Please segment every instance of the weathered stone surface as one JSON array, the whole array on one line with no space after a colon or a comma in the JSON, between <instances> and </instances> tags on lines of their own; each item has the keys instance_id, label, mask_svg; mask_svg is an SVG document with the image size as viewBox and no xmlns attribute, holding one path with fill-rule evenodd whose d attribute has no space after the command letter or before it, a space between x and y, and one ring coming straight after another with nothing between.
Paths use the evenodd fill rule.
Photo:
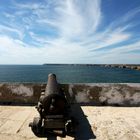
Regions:
<instances>
[{"instance_id":1,"label":"weathered stone surface","mask_svg":"<svg viewBox=\"0 0 140 140\"><path fill-rule=\"evenodd\" d=\"M21 83L22 84L18 83L3 83L1 84L0 85L0 103L11 104L17 103L18 104L32 104L37 103L38 100L40 96L42 86L44 85L42 84L35 84L25 83L27 84Z\"/></svg>"},{"instance_id":2,"label":"weathered stone surface","mask_svg":"<svg viewBox=\"0 0 140 140\"><path fill-rule=\"evenodd\" d=\"M77 104L73 104L75 105L72 105L72 112L75 116L79 122L76 133L75 133L74 137L68 136L66 136L66 138L55 137L57 138L53 137L48 138L48 140L75 140L73 139L82 140L94 139L99 140L140 140L140 116L139 118L140 111L140 107L107 107L85 106L81 106ZM34 107L6 106L0 106L0 120L5 123L0 125L0 140L47 140L47 138L39 138L34 135L31 130L28 126L29 123L33 118L34 117L38 115L37 112ZM11 110L13 112L12 114L8 116L3 115L5 109L6 113L7 112ZM13 116L16 116L16 112L21 112L18 114L19 118L15 117L13 120ZM26 112L30 115L22 115ZM18 119L21 118L23 119Z\"/></svg>"},{"instance_id":3,"label":"weathered stone surface","mask_svg":"<svg viewBox=\"0 0 140 140\"><path fill-rule=\"evenodd\" d=\"M104 105L127 106L140 106L140 85L139 83L135 84L131 83L133 84L65 84L61 85L64 91L68 101L71 103L86 103L97 105ZM45 88L45 84L41 84L17 83L18 84L10 83L5 83L0 84L0 103L3 104L37 104L39 98L41 93L41 88Z\"/></svg>"}]
</instances>

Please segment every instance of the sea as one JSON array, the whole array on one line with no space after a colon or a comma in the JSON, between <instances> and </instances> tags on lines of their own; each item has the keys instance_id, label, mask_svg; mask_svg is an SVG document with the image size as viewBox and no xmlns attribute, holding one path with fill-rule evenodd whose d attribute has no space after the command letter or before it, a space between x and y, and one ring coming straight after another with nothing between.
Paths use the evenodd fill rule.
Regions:
<instances>
[{"instance_id":1,"label":"sea","mask_svg":"<svg viewBox=\"0 0 140 140\"><path fill-rule=\"evenodd\" d=\"M120 68L108 67L93 65L88 66L86 65L0 65L0 82L14 82L19 83L17 82L26 83L45 83L47 82L47 78L49 73L53 73L56 74L58 82L61 83L140 83L140 71L136 70Z\"/></svg>"}]
</instances>

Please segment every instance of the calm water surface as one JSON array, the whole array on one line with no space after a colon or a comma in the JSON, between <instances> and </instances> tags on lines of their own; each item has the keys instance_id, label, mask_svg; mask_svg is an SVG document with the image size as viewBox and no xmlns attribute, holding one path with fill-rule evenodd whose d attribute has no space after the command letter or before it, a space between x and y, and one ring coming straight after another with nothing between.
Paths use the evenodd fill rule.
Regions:
<instances>
[{"instance_id":1,"label":"calm water surface","mask_svg":"<svg viewBox=\"0 0 140 140\"><path fill-rule=\"evenodd\" d=\"M43 82L47 82L47 77L49 73L55 73L57 76L58 81L62 83L140 83L140 71L128 69L116 68L105 67L95 66L75 65L77 66L71 65L0 65L0 82L39 82L39 83Z\"/></svg>"}]
</instances>

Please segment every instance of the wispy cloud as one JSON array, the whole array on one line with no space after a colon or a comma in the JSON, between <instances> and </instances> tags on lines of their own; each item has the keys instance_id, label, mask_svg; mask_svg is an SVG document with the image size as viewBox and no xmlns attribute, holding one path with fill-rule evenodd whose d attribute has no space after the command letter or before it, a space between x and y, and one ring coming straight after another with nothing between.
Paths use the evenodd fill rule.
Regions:
<instances>
[{"instance_id":1,"label":"wispy cloud","mask_svg":"<svg viewBox=\"0 0 140 140\"><path fill-rule=\"evenodd\" d=\"M24 37L23 36L23 33L19 30L15 28L12 28L12 27L0 24L0 33L2 34L6 34L6 32L8 36L9 33L12 33L16 35L20 38Z\"/></svg>"},{"instance_id":2,"label":"wispy cloud","mask_svg":"<svg viewBox=\"0 0 140 140\"><path fill-rule=\"evenodd\" d=\"M140 15L140 8L136 7L128 12L122 14L117 18L108 24L104 26L103 24L106 18L103 8L102 1L100 0L49 0L37 2L38 1L18 1L14 0L10 2L9 11L3 9L1 12L0 33L0 54L1 58L0 63L27 63L32 64L49 63L124 63L139 63L138 56L140 59L140 53L134 54L135 53L131 54L131 51L138 50L140 45L139 41L133 42L135 35L133 29L137 27L140 24L139 21L135 22L131 20ZM129 57L133 55L133 62ZM140 35L137 35L138 40ZM11 10L14 12L9 12ZM103 48L107 48L106 50Z\"/></svg>"}]
</instances>

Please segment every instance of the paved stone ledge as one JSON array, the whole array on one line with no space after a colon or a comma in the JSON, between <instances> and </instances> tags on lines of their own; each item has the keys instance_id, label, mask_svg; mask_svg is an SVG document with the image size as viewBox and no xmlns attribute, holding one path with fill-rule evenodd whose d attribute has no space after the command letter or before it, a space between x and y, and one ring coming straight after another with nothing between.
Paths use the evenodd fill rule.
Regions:
<instances>
[{"instance_id":1,"label":"paved stone ledge","mask_svg":"<svg viewBox=\"0 0 140 140\"><path fill-rule=\"evenodd\" d=\"M139 118L140 111L140 107L107 107L85 106L80 106L77 104L73 104L72 107L73 113L76 117L79 122L79 125L76 132L75 137L66 136L66 138L54 137L49 137L48 140L75 140L73 139L80 140L86 140L90 139L103 140L140 140L140 116ZM29 122L32 121L33 117L38 116L38 114L34 107L26 106L0 106L0 139L3 140L47 140L47 138L39 138L34 135L31 130L28 126Z\"/></svg>"},{"instance_id":2,"label":"paved stone ledge","mask_svg":"<svg viewBox=\"0 0 140 140\"><path fill-rule=\"evenodd\" d=\"M68 101L71 103L78 103L87 104L87 103L98 106L125 106L140 106L140 83L122 84L111 84L108 83L104 84L62 84L61 87L62 87L64 91ZM39 98L41 93L41 88L45 88L46 84L23 83L22 83L0 83L0 104L14 104L21 105L33 104L33 105L37 104Z\"/></svg>"}]
</instances>

